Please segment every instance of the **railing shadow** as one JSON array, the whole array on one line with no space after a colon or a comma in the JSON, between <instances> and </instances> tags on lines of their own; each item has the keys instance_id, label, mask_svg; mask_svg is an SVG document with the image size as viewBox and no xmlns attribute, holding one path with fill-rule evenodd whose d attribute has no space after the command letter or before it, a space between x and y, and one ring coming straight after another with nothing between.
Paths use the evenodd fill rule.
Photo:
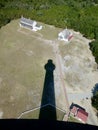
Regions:
<instances>
[{"instance_id":1,"label":"railing shadow","mask_svg":"<svg viewBox=\"0 0 98 130\"><path fill-rule=\"evenodd\" d=\"M46 71L44 83L42 97L40 111L39 115L39 119L45 119L56 120L57 116L56 118L56 110L55 106L56 106L55 102L55 98L54 83L54 78L53 71L55 70L55 66L50 58L46 64L45 64L44 68Z\"/></svg>"}]
</instances>

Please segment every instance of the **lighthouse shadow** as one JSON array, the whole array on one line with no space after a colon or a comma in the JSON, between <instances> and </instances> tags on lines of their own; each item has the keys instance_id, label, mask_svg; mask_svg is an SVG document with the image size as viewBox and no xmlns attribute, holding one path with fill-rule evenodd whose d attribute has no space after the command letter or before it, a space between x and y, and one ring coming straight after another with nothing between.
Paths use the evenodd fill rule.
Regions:
<instances>
[{"instance_id":1,"label":"lighthouse shadow","mask_svg":"<svg viewBox=\"0 0 98 130\"><path fill-rule=\"evenodd\" d=\"M55 66L50 58L46 64L45 64L44 68L46 72L45 74L45 78L44 83L42 97L40 111L39 115L39 119L46 119L55 120L57 119L56 114L56 109L55 98L54 83L54 78L53 71L55 70Z\"/></svg>"}]
</instances>

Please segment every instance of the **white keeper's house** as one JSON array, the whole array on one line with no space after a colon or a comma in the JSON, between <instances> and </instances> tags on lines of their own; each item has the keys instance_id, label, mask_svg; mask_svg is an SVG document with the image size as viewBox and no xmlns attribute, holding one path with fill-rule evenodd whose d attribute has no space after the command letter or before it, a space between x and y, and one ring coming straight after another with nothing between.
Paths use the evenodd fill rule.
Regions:
<instances>
[{"instance_id":1,"label":"white keeper's house","mask_svg":"<svg viewBox=\"0 0 98 130\"><path fill-rule=\"evenodd\" d=\"M73 37L73 33L69 30L66 28L66 29L59 33L58 35L58 39L61 40L65 41L66 42L71 41L69 40Z\"/></svg>"},{"instance_id":2,"label":"white keeper's house","mask_svg":"<svg viewBox=\"0 0 98 130\"><path fill-rule=\"evenodd\" d=\"M22 16L20 20L20 27L22 27L35 31L43 29L42 28L42 26L40 24L39 26L37 22L30 19L25 18Z\"/></svg>"}]
</instances>

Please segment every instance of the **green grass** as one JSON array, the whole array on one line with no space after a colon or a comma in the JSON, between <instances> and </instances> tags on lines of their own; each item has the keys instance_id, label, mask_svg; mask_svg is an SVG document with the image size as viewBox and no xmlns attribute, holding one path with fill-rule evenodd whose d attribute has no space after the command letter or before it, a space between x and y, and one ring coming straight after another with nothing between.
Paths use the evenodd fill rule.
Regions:
<instances>
[{"instance_id":1,"label":"green grass","mask_svg":"<svg viewBox=\"0 0 98 130\"><path fill-rule=\"evenodd\" d=\"M43 29L42 28L41 33L45 39L54 40L56 40L58 36L58 32L59 33L61 29L59 28L55 28L55 27L50 25L46 25L42 23Z\"/></svg>"},{"instance_id":2,"label":"green grass","mask_svg":"<svg viewBox=\"0 0 98 130\"><path fill-rule=\"evenodd\" d=\"M40 106L41 99L44 81L45 73L44 66L47 62L48 59L52 59L55 64L55 59L54 55L53 48L43 37L41 41L41 36L46 34L47 33L43 30L42 34L40 30L38 33L27 30L19 27L19 20L15 20L5 26L0 29L0 80L1 78L0 87L0 111L3 111L3 117L1 118L17 118L23 111ZM46 27L47 31L48 31L49 27ZM52 37L47 35L48 38Z\"/></svg>"},{"instance_id":3,"label":"green grass","mask_svg":"<svg viewBox=\"0 0 98 130\"><path fill-rule=\"evenodd\" d=\"M80 121L75 118L71 116L68 118L69 123L70 122L74 122L81 123Z\"/></svg>"},{"instance_id":4,"label":"green grass","mask_svg":"<svg viewBox=\"0 0 98 130\"><path fill-rule=\"evenodd\" d=\"M22 115L21 118L22 119L26 118L27 119L31 119L31 118L35 119L39 119L40 112L40 110L42 114L43 112L44 119L46 115L47 118L45 119L52 119L63 120L64 114L66 114L62 111L56 108L56 109L53 107L49 105L46 106L40 109L39 108L35 110L28 113Z\"/></svg>"}]
</instances>

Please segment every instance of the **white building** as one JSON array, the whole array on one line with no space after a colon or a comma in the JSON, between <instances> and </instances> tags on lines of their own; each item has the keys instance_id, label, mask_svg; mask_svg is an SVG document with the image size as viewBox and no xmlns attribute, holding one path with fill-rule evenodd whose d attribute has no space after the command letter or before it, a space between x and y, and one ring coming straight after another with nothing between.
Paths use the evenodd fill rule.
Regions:
<instances>
[{"instance_id":1,"label":"white building","mask_svg":"<svg viewBox=\"0 0 98 130\"><path fill-rule=\"evenodd\" d=\"M66 28L66 29L59 33L58 36L59 41L60 40L64 40L66 42L70 41L70 40L73 36L72 32L70 31Z\"/></svg>"},{"instance_id":2,"label":"white building","mask_svg":"<svg viewBox=\"0 0 98 130\"><path fill-rule=\"evenodd\" d=\"M42 28L42 26L38 25L37 22L30 19L25 18L22 16L20 20L20 27L22 27L33 30L34 31L41 30Z\"/></svg>"}]
</instances>

